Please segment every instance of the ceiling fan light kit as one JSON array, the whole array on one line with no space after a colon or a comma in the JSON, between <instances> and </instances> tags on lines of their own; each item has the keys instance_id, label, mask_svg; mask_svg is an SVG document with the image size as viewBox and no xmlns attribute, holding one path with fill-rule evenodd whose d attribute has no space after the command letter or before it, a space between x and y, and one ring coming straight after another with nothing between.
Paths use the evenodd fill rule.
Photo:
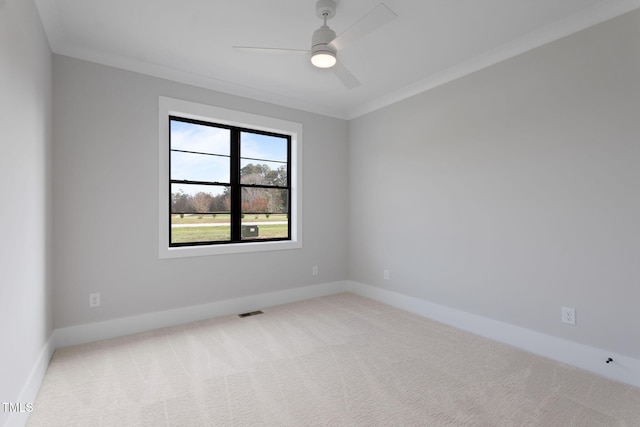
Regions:
<instances>
[{"instance_id":1,"label":"ceiling fan light kit","mask_svg":"<svg viewBox=\"0 0 640 427\"><path fill-rule=\"evenodd\" d=\"M372 10L344 32L336 37L336 33L327 25L327 20L333 18L336 12L336 0L318 0L316 4L316 15L323 20L323 25L314 32L312 36L311 51L263 47L233 46L237 52L265 53L280 54L310 54L311 63L317 68L330 68L347 89L351 89L360 85L356 77L351 74L343 64L337 61L337 52L349 44L359 39L395 18L396 14L382 3Z\"/></svg>"},{"instance_id":2,"label":"ceiling fan light kit","mask_svg":"<svg viewBox=\"0 0 640 427\"><path fill-rule=\"evenodd\" d=\"M330 68L334 66L337 61L335 53L328 51L317 51L312 54L311 59L311 63L315 66L319 68Z\"/></svg>"}]
</instances>

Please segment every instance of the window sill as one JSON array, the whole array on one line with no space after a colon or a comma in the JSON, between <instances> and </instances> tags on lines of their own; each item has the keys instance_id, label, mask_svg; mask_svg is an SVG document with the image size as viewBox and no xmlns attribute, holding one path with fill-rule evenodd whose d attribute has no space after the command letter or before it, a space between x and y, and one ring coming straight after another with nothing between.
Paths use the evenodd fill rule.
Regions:
<instances>
[{"instance_id":1,"label":"window sill","mask_svg":"<svg viewBox=\"0 0 640 427\"><path fill-rule=\"evenodd\" d=\"M302 241L289 241L238 243L222 244L218 245L204 246L169 247L160 249L159 257L163 259L202 256L245 253L266 251L298 249L302 247Z\"/></svg>"}]
</instances>

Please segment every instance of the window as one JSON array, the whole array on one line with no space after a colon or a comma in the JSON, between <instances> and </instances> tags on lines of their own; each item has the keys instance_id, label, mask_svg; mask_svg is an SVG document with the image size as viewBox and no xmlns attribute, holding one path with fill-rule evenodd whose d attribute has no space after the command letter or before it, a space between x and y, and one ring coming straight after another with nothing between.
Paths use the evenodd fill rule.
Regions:
<instances>
[{"instance_id":1,"label":"window","mask_svg":"<svg viewBox=\"0 0 640 427\"><path fill-rule=\"evenodd\" d=\"M300 195L299 168L301 124L168 98L160 97L160 201L159 206L160 258L296 248L301 247Z\"/></svg>"},{"instance_id":2,"label":"window","mask_svg":"<svg viewBox=\"0 0 640 427\"><path fill-rule=\"evenodd\" d=\"M170 246L180 246L264 240L290 240L289 222L290 188L289 178L290 136L256 131L173 116L169 116L170 134L170 189L171 193L170 214Z\"/></svg>"}]
</instances>

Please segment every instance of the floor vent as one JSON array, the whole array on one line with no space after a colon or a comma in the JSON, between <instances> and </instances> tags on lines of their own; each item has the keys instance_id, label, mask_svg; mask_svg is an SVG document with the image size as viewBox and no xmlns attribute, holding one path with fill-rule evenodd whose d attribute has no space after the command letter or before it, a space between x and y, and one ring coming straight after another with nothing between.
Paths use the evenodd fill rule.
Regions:
<instances>
[{"instance_id":1,"label":"floor vent","mask_svg":"<svg viewBox=\"0 0 640 427\"><path fill-rule=\"evenodd\" d=\"M238 316L242 318L256 315L263 314L263 312L258 310L259 311L255 311L246 313L238 314Z\"/></svg>"}]
</instances>

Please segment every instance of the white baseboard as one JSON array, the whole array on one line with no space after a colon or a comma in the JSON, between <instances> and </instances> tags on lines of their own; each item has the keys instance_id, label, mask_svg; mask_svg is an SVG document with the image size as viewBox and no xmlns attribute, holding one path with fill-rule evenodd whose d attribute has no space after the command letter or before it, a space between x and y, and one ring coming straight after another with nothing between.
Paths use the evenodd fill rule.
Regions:
<instances>
[{"instance_id":1,"label":"white baseboard","mask_svg":"<svg viewBox=\"0 0 640 427\"><path fill-rule=\"evenodd\" d=\"M216 317L252 311L268 307L347 291L348 283L343 281L322 284L254 295L227 300L132 316L99 322L56 329L53 335L56 348L79 344L137 333L170 326Z\"/></svg>"},{"instance_id":2,"label":"white baseboard","mask_svg":"<svg viewBox=\"0 0 640 427\"><path fill-rule=\"evenodd\" d=\"M640 388L640 360L602 349L593 347L559 338L491 319L383 289L353 281L349 281L347 289L348 291L455 327L544 357L577 367L601 376L635 386ZM605 362L609 357L613 359L612 363Z\"/></svg>"},{"instance_id":3,"label":"white baseboard","mask_svg":"<svg viewBox=\"0 0 640 427\"><path fill-rule=\"evenodd\" d=\"M55 348L101 340L221 316L251 311L277 305L348 291L470 332L547 358L580 368L601 376L635 386L640 388L640 360L616 353L559 338L405 295L354 281L341 281L255 295L228 300L133 316L88 324L56 329L49 344L50 352ZM33 399L42 378L35 370L29 383L35 385ZM42 376L51 355L41 357L43 365ZM610 357L614 359L612 363L604 363ZM29 395L25 389L23 396Z\"/></svg>"},{"instance_id":4,"label":"white baseboard","mask_svg":"<svg viewBox=\"0 0 640 427\"><path fill-rule=\"evenodd\" d=\"M27 378L18 398L14 403L19 403L24 406L28 403L34 404L43 379L54 351L53 339L52 335L43 346L38 356L32 369ZM13 427L24 426L27 421L29 412L8 412L8 415L4 423L4 427Z\"/></svg>"}]
</instances>

